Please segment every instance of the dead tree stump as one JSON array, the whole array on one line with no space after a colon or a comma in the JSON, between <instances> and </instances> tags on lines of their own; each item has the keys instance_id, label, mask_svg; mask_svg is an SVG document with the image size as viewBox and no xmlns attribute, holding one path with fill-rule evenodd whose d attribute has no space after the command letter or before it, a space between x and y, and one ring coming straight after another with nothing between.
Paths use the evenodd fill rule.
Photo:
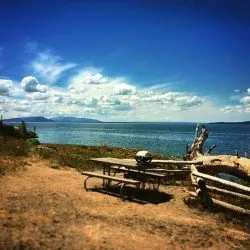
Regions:
<instances>
[{"instance_id":1,"label":"dead tree stump","mask_svg":"<svg viewBox=\"0 0 250 250\"><path fill-rule=\"evenodd\" d=\"M203 146L206 140L209 136L211 133L208 132L206 127L204 125L198 124L196 128L194 141L190 148L187 147L186 151L187 151L185 158L185 160L191 160L203 155ZM210 148L209 153L211 153L212 149L216 146L214 146Z\"/></svg>"}]
</instances>

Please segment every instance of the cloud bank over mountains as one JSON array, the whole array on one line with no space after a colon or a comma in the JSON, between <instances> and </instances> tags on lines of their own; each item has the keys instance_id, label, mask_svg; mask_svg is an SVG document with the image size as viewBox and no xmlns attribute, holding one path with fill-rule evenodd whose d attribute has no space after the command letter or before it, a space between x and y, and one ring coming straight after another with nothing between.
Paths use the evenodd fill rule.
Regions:
<instances>
[{"instance_id":1,"label":"cloud bank over mountains","mask_svg":"<svg viewBox=\"0 0 250 250\"><path fill-rule=\"evenodd\" d=\"M37 50L37 46L29 46L29 52L34 57L29 64L29 74L20 79L0 79L0 110L6 118L16 116L42 115L47 117L51 117L59 115L64 115L80 117L91 117L106 121L164 121L168 120L183 121L209 120L203 117L205 113L210 114L214 113L214 116L209 118L211 120L218 118L229 113L241 114L250 112L250 88L242 92L239 90L231 90L237 96L234 100L235 104L221 107L215 106L207 97L197 94L185 91L172 91L168 90L168 83L164 84L146 87L142 87L132 83L123 77L110 76L105 73L101 69L85 67L81 68L77 63L67 62L60 57L47 50L43 52ZM220 114L215 114L217 111L218 109Z\"/></svg>"}]
</instances>

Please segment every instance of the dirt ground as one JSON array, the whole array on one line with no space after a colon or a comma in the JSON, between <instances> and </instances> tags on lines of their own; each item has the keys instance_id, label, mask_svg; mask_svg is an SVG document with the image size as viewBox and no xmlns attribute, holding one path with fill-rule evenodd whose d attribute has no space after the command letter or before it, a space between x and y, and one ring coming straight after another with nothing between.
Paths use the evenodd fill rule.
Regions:
<instances>
[{"instance_id":1,"label":"dirt ground","mask_svg":"<svg viewBox=\"0 0 250 250\"><path fill-rule=\"evenodd\" d=\"M222 249L250 249L250 233L246 226L222 218L221 214L202 211L193 207L189 207L182 201L187 194L182 186L167 186L161 189L167 196L158 204L142 204L130 201L124 201L114 196L92 191L86 192L83 187L84 178L76 170L67 168L61 169L48 168L44 162L34 161L27 165L27 170L0 177L0 249L182 249L199 248ZM90 186L101 182L101 180L93 180Z\"/></svg>"}]
</instances>

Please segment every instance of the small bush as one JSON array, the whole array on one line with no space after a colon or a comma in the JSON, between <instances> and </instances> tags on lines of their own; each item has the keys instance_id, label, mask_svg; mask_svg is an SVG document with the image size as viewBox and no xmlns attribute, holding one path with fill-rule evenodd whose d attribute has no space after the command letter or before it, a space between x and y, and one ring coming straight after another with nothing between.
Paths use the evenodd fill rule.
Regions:
<instances>
[{"instance_id":1,"label":"small bush","mask_svg":"<svg viewBox=\"0 0 250 250\"><path fill-rule=\"evenodd\" d=\"M38 154L42 157L42 158L47 159L54 157L56 155L56 151L53 149L48 147L42 146L38 146L36 149Z\"/></svg>"},{"instance_id":2,"label":"small bush","mask_svg":"<svg viewBox=\"0 0 250 250\"><path fill-rule=\"evenodd\" d=\"M20 126L16 126L4 124L2 123L4 122L0 121L0 136L7 137L9 137L19 139L26 140L34 138L37 138L38 136L35 132L29 131L27 129L26 124L23 120Z\"/></svg>"},{"instance_id":3,"label":"small bush","mask_svg":"<svg viewBox=\"0 0 250 250\"><path fill-rule=\"evenodd\" d=\"M29 139L28 142L33 145L35 145L35 146L40 144L39 140L34 138L33 139Z\"/></svg>"},{"instance_id":4,"label":"small bush","mask_svg":"<svg viewBox=\"0 0 250 250\"><path fill-rule=\"evenodd\" d=\"M15 139L8 137L4 138L0 138L0 155L13 156L27 156L29 153L30 149L30 145L28 142L21 140Z\"/></svg>"}]
</instances>

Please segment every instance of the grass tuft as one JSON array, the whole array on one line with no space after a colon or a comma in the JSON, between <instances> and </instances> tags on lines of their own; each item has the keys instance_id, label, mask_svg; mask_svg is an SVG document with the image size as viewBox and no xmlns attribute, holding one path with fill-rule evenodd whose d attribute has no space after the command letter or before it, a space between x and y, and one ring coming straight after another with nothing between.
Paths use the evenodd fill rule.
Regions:
<instances>
[{"instance_id":1,"label":"grass tuft","mask_svg":"<svg viewBox=\"0 0 250 250\"><path fill-rule=\"evenodd\" d=\"M26 164L23 158L21 157L9 157L5 156L0 158L0 176L10 172L17 172L22 170L26 170L25 165Z\"/></svg>"}]
</instances>

